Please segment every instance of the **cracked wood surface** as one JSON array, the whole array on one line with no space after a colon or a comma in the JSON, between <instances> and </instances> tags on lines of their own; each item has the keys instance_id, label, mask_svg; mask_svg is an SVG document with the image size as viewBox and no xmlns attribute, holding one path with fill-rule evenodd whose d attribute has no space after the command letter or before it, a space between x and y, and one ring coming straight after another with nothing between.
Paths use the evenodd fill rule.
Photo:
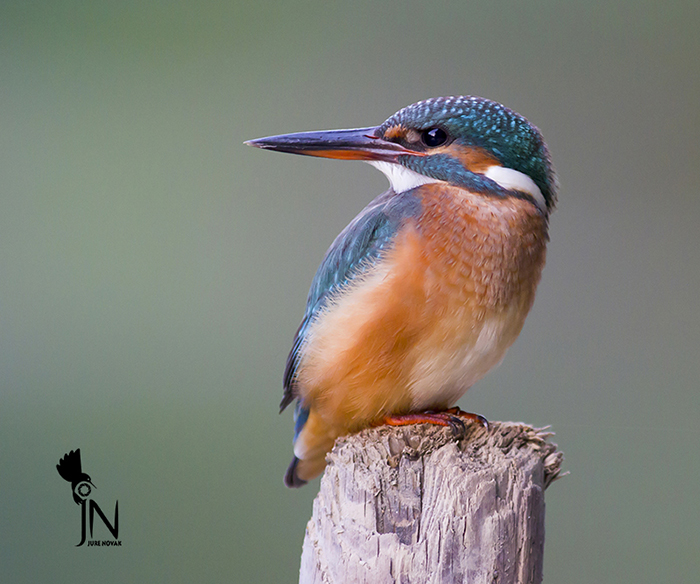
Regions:
<instances>
[{"instance_id":1,"label":"cracked wood surface","mask_svg":"<svg viewBox=\"0 0 700 584\"><path fill-rule=\"evenodd\" d=\"M552 434L522 424L492 422L488 431L476 424L467 425L465 435L457 440L449 428L427 425L373 428L339 439L330 455L307 529L303 547L300 575L301 584L377 583L430 584L462 582L473 584L536 584L542 581L542 556L544 544L544 489L559 476L563 455L547 440Z\"/></svg>"}]
</instances>

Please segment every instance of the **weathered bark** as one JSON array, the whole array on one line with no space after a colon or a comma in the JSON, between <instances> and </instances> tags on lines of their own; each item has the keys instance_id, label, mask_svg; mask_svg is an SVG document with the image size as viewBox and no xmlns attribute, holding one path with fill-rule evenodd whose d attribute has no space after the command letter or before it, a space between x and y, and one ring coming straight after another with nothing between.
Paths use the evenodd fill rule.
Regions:
<instances>
[{"instance_id":1,"label":"weathered bark","mask_svg":"<svg viewBox=\"0 0 700 584\"><path fill-rule=\"evenodd\" d=\"M300 580L301 584L380 583L407 583L531 584L541 582L544 539L544 489L559 475L563 454L545 440L552 434L520 424L493 422L488 431L473 423L461 439L455 439L451 429L427 425L374 428L339 439L328 458L329 462L313 507L313 516L307 526L301 562Z\"/></svg>"}]
</instances>

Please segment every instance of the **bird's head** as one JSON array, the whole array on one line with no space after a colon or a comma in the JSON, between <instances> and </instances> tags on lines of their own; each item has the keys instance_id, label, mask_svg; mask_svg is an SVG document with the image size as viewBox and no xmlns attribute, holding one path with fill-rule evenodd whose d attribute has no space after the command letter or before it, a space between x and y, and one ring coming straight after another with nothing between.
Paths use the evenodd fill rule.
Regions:
<instances>
[{"instance_id":1,"label":"bird's head","mask_svg":"<svg viewBox=\"0 0 700 584\"><path fill-rule=\"evenodd\" d=\"M245 143L261 148L329 158L367 161L387 175L395 191L404 192L425 183L445 182L488 195L509 193L529 200L547 215L556 205L557 181L546 145L538 129L519 114L498 103L479 97L459 96L428 99L403 108L377 127L289 134L253 140Z\"/></svg>"},{"instance_id":2,"label":"bird's head","mask_svg":"<svg viewBox=\"0 0 700 584\"><path fill-rule=\"evenodd\" d=\"M82 473L79 481L74 484L73 487L74 498L76 502L83 501L87 499L90 495L93 488L96 488L91 479L89 475Z\"/></svg>"}]
</instances>

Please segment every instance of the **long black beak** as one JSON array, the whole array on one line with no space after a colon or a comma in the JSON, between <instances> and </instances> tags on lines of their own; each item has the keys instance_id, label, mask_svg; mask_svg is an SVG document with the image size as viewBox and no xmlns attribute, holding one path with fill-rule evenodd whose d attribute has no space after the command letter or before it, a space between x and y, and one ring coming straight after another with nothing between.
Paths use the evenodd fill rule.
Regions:
<instances>
[{"instance_id":1,"label":"long black beak","mask_svg":"<svg viewBox=\"0 0 700 584\"><path fill-rule=\"evenodd\" d=\"M245 144L259 148L296 154L347 160L384 161L395 162L400 155L422 155L422 153L408 149L399 144L385 140L375 135L376 127L367 128L295 133L261 138L254 140L246 141Z\"/></svg>"}]
</instances>

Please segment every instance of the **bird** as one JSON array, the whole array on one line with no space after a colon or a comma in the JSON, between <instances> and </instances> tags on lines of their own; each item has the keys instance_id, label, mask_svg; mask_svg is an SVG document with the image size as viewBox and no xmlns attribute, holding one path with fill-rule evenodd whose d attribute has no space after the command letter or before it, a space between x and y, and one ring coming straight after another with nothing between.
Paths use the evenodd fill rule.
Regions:
<instances>
[{"instance_id":1,"label":"bird","mask_svg":"<svg viewBox=\"0 0 700 584\"><path fill-rule=\"evenodd\" d=\"M327 455L338 437L384 423L399 425L423 422L453 426L455 417L484 419L452 407L467 390L500 363L521 330L533 302L545 261L549 218L557 202L558 181L547 146L539 129L518 113L495 101L470 95L430 98L402 108L377 127L292 133L246 141L248 145L267 150L333 159L366 161L388 177L390 188L370 202L339 234L326 253L312 281L304 313L286 363L280 412L294 401L294 455L283 480L288 487L300 487L323 472Z\"/></svg>"},{"instance_id":2,"label":"bird","mask_svg":"<svg viewBox=\"0 0 700 584\"><path fill-rule=\"evenodd\" d=\"M80 448L66 454L60 460L57 469L61 477L70 483L73 491L73 498L76 504L82 504L86 500L94 486L90 476L82 471Z\"/></svg>"}]
</instances>

